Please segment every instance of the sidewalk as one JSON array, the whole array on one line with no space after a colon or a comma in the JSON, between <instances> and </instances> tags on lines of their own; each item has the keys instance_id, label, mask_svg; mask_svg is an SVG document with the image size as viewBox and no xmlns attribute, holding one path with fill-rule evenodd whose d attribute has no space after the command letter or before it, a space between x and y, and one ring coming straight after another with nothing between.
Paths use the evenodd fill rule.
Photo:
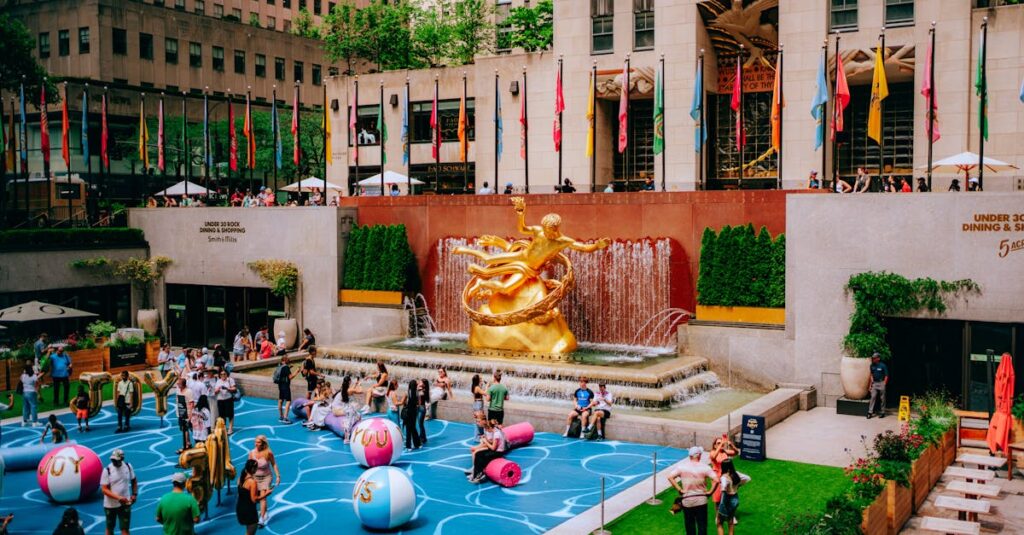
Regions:
<instances>
[{"instance_id":1,"label":"sidewalk","mask_svg":"<svg viewBox=\"0 0 1024 535\"><path fill-rule=\"evenodd\" d=\"M820 407L807 411L798 411L783 421L767 430L766 443L768 458L839 467L850 465L851 457L856 458L865 454L862 439L862 434L870 444L874 436L886 430L899 430L900 424L895 414L890 414L885 417L868 419L861 417L838 415L835 408Z\"/></svg>"}]
</instances>

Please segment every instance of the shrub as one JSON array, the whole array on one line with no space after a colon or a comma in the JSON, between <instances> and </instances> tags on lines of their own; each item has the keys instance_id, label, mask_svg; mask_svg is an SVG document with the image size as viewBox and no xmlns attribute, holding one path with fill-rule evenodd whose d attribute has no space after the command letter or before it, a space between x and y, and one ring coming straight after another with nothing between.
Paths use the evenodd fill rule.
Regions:
<instances>
[{"instance_id":1,"label":"shrub","mask_svg":"<svg viewBox=\"0 0 1024 535\"><path fill-rule=\"evenodd\" d=\"M269 285L271 293L279 297L290 298L296 296L299 276L299 270L294 263L282 260L267 259L248 263L248 267L256 273L262 281Z\"/></svg>"},{"instance_id":2,"label":"shrub","mask_svg":"<svg viewBox=\"0 0 1024 535\"><path fill-rule=\"evenodd\" d=\"M1013 405L1011 409L1011 413L1015 419L1020 420L1024 420L1024 394L1022 394L1017 396Z\"/></svg>"},{"instance_id":3,"label":"shrub","mask_svg":"<svg viewBox=\"0 0 1024 535\"><path fill-rule=\"evenodd\" d=\"M873 444L873 449L879 460L883 461L902 462L909 462L913 459L912 453L918 449L923 441L921 436L910 432L909 428L904 427L900 433L896 433L891 430L888 430L875 436Z\"/></svg>"},{"instance_id":4,"label":"shrub","mask_svg":"<svg viewBox=\"0 0 1024 535\"><path fill-rule=\"evenodd\" d=\"M763 227L757 234L751 224L736 227L724 226L717 235L711 228L705 228L702 238L698 284L698 302L703 305L716 306L747 306L780 308L785 306L785 240L782 234L773 240L767 229Z\"/></svg>"},{"instance_id":5,"label":"shrub","mask_svg":"<svg viewBox=\"0 0 1024 535\"><path fill-rule=\"evenodd\" d=\"M350 236L345 255L343 288L358 290L405 291L415 291L418 279L415 257L408 242L405 225L395 225L389 226L375 225L354 228Z\"/></svg>"},{"instance_id":6,"label":"shrub","mask_svg":"<svg viewBox=\"0 0 1024 535\"><path fill-rule=\"evenodd\" d=\"M884 478L880 472L878 460L872 457L858 459L844 470L853 482L849 492L851 499L860 505L862 509L868 505L875 499L885 486Z\"/></svg>"},{"instance_id":7,"label":"shrub","mask_svg":"<svg viewBox=\"0 0 1024 535\"><path fill-rule=\"evenodd\" d=\"M98 320L87 325L86 329L93 338L109 338L117 329L112 322L102 320Z\"/></svg>"}]
</instances>

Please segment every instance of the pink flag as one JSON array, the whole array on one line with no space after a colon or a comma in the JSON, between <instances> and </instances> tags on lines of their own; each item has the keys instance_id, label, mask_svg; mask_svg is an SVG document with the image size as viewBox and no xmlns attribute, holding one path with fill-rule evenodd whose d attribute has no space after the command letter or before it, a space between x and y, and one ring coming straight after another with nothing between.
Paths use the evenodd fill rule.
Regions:
<instances>
[{"instance_id":1,"label":"pink flag","mask_svg":"<svg viewBox=\"0 0 1024 535\"><path fill-rule=\"evenodd\" d=\"M520 124L520 156L525 160L527 156L527 140L528 122L526 114L526 94L525 91L520 99L521 103L520 116L519 120Z\"/></svg>"},{"instance_id":2,"label":"pink flag","mask_svg":"<svg viewBox=\"0 0 1024 535\"><path fill-rule=\"evenodd\" d=\"M556 80L554 118L553 130L554 150L559 153L562 141L562 136L561 113L565 110L561 69L557 74Z\"/></svg>"},{"instance_id":3,"label":"pink flag","mask_svg":"<svg viewBox=\"0 0 1024 535\"><path fill-rule=\"evenodd\" d=\"M618 118L619 120L618 153L623 153L628 145L628 120L629 98L629 69L628 60L623 69L622 78L619 112Z\"/></svg>"},{"instance_id":4,"label":"pink flag","mask_svg":"<svg viewBox=\"0 0 1024 535\"><path fill-rule=\"evenodd\" d=\"M300 132L299 121L299 86L296 84L294 93L293 110L292 115L291 132L293 136L293 162L297 167L300 163L301 151L299 133Z\"/></svg>"},{"instance_id":5,"label":"pink flag","mask_svg":"<svg viewBox=\"0 0 1024 535\"><path fill-rule=\"evenodd\" d=\"M736 145L737 151L741 151L746 142L746 137L744 128L742 122L742 115L741 111L742 103L742 56L737 61L736 75L730 104L731 109L736 113L736 121L735 125L736 133Z\"/></svg>"},{"instance_id":6,"label":"pink flag","mask_svg":"<svg viewBox=\"0 0 1024 535\"><path fill-rule=\"evenodd\" d=\"M432 109L430 119L430 124L432 140L432 156L435 160L435 161L439 159L439 153L441 138L441 130L438 115L438 90L437 83L435 80L435 90L433 98Z\"/></svg>"},{"instance_id":7,"label":"pink flag","mask_svg":"<svg viewBox=\"0 0 1024 535\"><path fill-rule=\"evenodd\" d=\"M353 97L353 102L351 108L349 120L349 126L350 134L353 144L353 162L358 162L359 153L357 124L358 108L358 86L356 81Z\"/></svg>"},{"instance_id":8,"label":"pink flag","mask_svg":"<svg viewBox=\"0 0 1024 535\"><path fill-rule=\"evenodd\" d=\"M925 129L927 133L930 122L932 130L932 142L940 140L939 124L937 114L938 109L936 99L935 91L932 82L932 71L933 67L932 62L933 51L930 44L928 54L926 57L925 70L921 91L921 95L925 97L928 110L925 117L926 122Z\"/></svg>"},{"instance_id":9,"label":"pink flag","mask_svg":"<svg viewBox=\"0 0 1024 535\"><path fill-rule=\"evenodd\" d=\"M165 154L164 122L164 104L162 96L159 101L158 118L158 168L162 171L166 169Z\"/></svg>"},{"instance_id":10,"label":"pink flag","mask_svg":"<svg viewBox=\"0 0 1024 535\"><path fill-rule=\"evenodd\" d=\"M844 66L843 68L841 55L836 57L837 63L837 78L835 86L834 111L831 136L834 141L837 133L844 131L844 112L850 101L851 97Z\"/></svg>"}]
</instances>

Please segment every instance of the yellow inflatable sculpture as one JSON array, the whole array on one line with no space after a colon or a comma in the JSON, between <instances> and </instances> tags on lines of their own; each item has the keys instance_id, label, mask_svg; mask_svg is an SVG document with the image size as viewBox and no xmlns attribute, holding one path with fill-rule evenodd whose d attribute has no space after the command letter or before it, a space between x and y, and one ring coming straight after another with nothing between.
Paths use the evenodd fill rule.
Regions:
<instances>
[{"instance_id":1,"label":"yellow inflatable sculpture","mask_svg":"<svg viewBox=\"0 0 1024 535\"><path fill-rule=\"evenodd\" d=\"M80 382L86 384L89 394L89 414L90 418L95 417L101 410L103 403L102 389L104 385L111 382L111 375L106 372L85 372L80 374L79 378ZM75 409L73 400L72 399L72 413Z\"/></svg>"},{"instance_id":2,"label":"yellow inflatable sculpture","mask_svg":"<svg viewBox=\"0 0 1024 535\"><path fill-rule=\"evenodd\" d=\"M224 485L235 477L236 471L231 462L228 436L223 418L218 418L214 428L212 432L205 442L199 442L193 447L182 452L179 457L179 465L184 468L193 470L191 476L186 482L186 490L196 499L202 511L207 511L209 501L213 490L219 491Z\"/></svg>"},{"instance_id":3,"label":"yellow inflatable sculpture","mask_svg":"<svg viewBox=\"0 0 1024 535\"><path fill-rule=\"evenodd\" d=\"M176 372L171 369L162 379L154 379L152 372L144 372L143 378L154 394L155 406L156 413L162 420L168 411L167 401L167 397L171 389L175 386L178 376Z\"/></svg>"}]
</instances>

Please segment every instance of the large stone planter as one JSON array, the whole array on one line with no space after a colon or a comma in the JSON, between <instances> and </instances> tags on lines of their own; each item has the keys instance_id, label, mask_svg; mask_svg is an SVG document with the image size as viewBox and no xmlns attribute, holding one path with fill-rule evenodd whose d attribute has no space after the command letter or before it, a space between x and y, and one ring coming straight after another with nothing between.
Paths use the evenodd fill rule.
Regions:
<instances>
[{"instance_id":1,"label":"large stone planter","mask_svg":"<svg viewBox=\"0 0 1024 535\"><path fill-rule=\"evenodd\" d=\"M911 486L914 512L918 512L921 506L925 501L932 487L930 483L930 473L931 447L922 452L921 456L913 462L911 473Z\"/></svg>"},{"instance_id":2,"label":"large stone planter","mask_svg":"<svg viewBox=\"0 0 1024 535\"><path fill-rule=\"evenodd\" d=\"M886 535L888 531L888 518L887 514L888 500L888 487L885 487L881 492L874 502L862 511L861 531L866 535Z\"/></svg>"},{"instance_id":3,"label":"large stone planter","mask_svg":"<svg viewBox=\"0 0 1024 535\"><path fill-rule=\"evenodd\" d=\"M871 363L870 359L855 358L843 356L840 365L840 378L844 393L846 398L853 400L861 400L867 398L869 390L870 367Z\"/></svg>"},{"instance_id":4,"label":"large stone planter","mask_svg":"<svg viewBox=\"0 0 1024 535\"><path fill-rule=\"evenodd\" d=\"M696 320L712 322L781 325L785 325L785 308L748 307L736 306L720 306L696 305Z\"/></svg>"},{"instance_id":5,"label":"large stone planter","mask_svg":"<svg viewBox=\"0 0 1024 535\"><path fill-rule=\"evenodd\" d=\"M139 309L137 312L137 320L138 326L144 330L148 334L155 337L159 332L159 312L155 309Z\"/></svg>"},{"instance_id":6,"label":"large stone planter","mask_svg":"<svg viewBox=\"0 0 1024 535\"><path fill-rule=\"evenodd\" d=\"M887 531L888 535L895 535L900 532L903 526L912 514L912 508L913 494L911 488L901 486L894 481L887 481Z\"/></svg>"},{"instance_id":7,"label":"large stone planter","mask_svg":"<svg viewBox=\"0 0 1024 535\"><path fill-rule=\"evenodd\" d=\"M395 291L381 291L343 289L339 291L339 304L346 305L369 306L380 306L401 308L403 301L403 293Z\"/></svg>"},{"instance_id":8,"label":"large stone planter","mask_svg":"<svg viewBox=\"0 0 1024 535\"><path fill-rule=\"evenodd\" d=\"M295 347L298 336L298 327L297 320L293 318L277 318L274 322L272 336L272 341L276 341L278 334L284 332L285 343L285 347L290 348Z\"/></svg>"}]
</instances>

